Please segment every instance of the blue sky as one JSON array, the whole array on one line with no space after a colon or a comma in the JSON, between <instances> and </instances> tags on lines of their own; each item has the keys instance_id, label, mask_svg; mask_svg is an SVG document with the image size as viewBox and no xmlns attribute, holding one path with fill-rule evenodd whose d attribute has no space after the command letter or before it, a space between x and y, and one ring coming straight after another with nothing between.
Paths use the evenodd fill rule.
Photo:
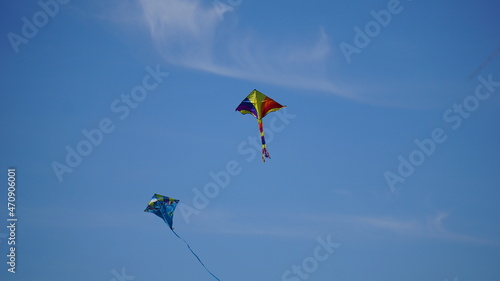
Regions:
<instances>
[{"instance_id":1,"label":"blue sky","mask_svg":"<svg viewBox=\"0 0 500 281\"><path fill-rule=\"evenodd\" d=\"M225 0L45 1L1 1L0 50L1 119L1 163L4 189L0 194L0 280L210 280L210 276L160 219L143 211L154 192L181 200L173 220L177 233L187 240L212 272L222 280L331 280L348 281L381 280L496 280L500 274L499 205L500 159L500 70L499 3L495 1L321 1L310 2ZM233 110L255 88L288 107L263 118L271 159L262 164L257 144L258 128L254 118ZM16 168L16 274L8 273L7 185L9 168Z\"/></svg>"}]
</instances>

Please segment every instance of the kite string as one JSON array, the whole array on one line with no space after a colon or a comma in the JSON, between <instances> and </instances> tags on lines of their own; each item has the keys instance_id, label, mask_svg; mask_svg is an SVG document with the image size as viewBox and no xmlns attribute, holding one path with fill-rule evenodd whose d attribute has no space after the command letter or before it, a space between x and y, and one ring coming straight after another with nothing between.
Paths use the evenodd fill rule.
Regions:
<instances>
[{"instance_id":1,"label":"kite string","mask_svg":"<svg viewBox=\"0 0 500 281\"><path fill-rule=\"evenodd\" d=\"M191 248L187 241L182 238L172 229L172 232L181 240L186 244L188 248L191 252L197 259L200 263L210 275L212 275L216 280L220 281L220 279L215 276L204 264L198 256Z\"/></svg>"}]
</instances>

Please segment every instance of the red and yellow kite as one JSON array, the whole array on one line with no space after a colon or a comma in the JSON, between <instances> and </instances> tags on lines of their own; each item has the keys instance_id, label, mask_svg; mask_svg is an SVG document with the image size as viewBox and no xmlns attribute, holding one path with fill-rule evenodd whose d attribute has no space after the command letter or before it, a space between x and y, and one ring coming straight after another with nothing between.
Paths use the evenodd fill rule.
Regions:
<instances>
[{"instance_id":1,"label":"red and yellow kite","mask_svg":"<svg viewBox=\"0 0 500 281\"><path fill-rule=\"evenodd\" d=\"M262 144L262 161L265 162L265 158L270 158L269 152L267 151L262 120L263 116L264 117L270 112L276 111L284 107L285 107L262 93L254 89L241 103L235 110L243 114L251 114L257 119L259 127Z\"/></svg>"}]
</instances>

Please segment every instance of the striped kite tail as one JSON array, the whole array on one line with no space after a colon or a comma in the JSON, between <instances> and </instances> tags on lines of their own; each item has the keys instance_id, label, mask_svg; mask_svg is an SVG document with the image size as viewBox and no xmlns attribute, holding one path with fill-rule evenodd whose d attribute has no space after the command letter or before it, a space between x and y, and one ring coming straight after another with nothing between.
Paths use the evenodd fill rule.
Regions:
<instances>
[{"instance_id":1,"label":"striped kite tail","mask_svg":"<svg viewBox=\"0 0 500 281\"><path fill-rule=\"evenodd\" d=\"M265 162L265 158L271 158L269 153L266 147L266 143L264 135L264 130L263 126L262 119L261 120L259 117L258 122L260 133L262 145L262 161Z\"/></svg>"}]
</instances>

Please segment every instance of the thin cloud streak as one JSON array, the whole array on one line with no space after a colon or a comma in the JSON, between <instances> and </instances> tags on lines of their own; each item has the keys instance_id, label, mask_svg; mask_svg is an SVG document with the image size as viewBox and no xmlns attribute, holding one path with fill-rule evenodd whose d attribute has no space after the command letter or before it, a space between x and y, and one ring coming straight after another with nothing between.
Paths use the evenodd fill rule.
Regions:
<instances>
[{"instance_id":1,"label":"thin cloud streak","mask_svg":"<svg viewBox=\"0 0 500 281\"><path fill-rule=\"evenodd\" d=\"M409 220L397 219L389 217L337 215L327 216L308 216L308 219L327 224L336 224L334 223L346 224L360 228L375 229L384 230L396 233L401 236L409 237L414 236L435 239L442 239L463 242L467 242L483 244L487 244L499 246L499 242L471 236L455 233L450 231L445 227L444 222L451 214L444 212L440 212L429 218L419 220L415 219Z\"/></svg>"},{"instance_id":2,"label":"thin cloud streak","mask_svg":"<svg viewBox=\"0 0 500 281\"><path fill-rule=\"evenodd\" d=\"M332 48L326 33L320 27L316 42L295 42L291 44L282 43L279 38L271 40L265 40L255 35L250 31L243 32L234 26L233 30L229 30L231 23L220 19L216 9L211 5L206 6L199 0L138 0L142 15L147 28L158 51L167 62L219 75L298 88L327 92L351 98L340 86L331 82L331 77L328 77L326 63L330 58Z\"/></svg>"},{"instance_id":3,"label":"thin cloud streak","mask_svg":"<svg viewBox=\"0 0 500 281\"><path fill-rule=\"evenodd\" d=\"M373 233L377 231L387 231L399 237L419 237L429 239L441 239L451 241L482 244L500 246L499 242L452 232L446 228L444 222L451 215L446 212L440 212L433 216L422 219L414 219L408 220L389 217L354 215L342 215L334 214L328 215L306 214L290 216L282 215L265 215L268 220L265 222L260 219L263 215L256 214L246 215L211 211L205 210L201 216L206 218L199 219L198 224L209 221L210 227L203 225L199 230L204 232L208 231L212 233L236 235L260 235L273 237L306 238L315 237L325 232L344 233L350 233L349 237L365 233ZM360 229L367 230L360 233Z\"/></svg>"}]
</instances>

